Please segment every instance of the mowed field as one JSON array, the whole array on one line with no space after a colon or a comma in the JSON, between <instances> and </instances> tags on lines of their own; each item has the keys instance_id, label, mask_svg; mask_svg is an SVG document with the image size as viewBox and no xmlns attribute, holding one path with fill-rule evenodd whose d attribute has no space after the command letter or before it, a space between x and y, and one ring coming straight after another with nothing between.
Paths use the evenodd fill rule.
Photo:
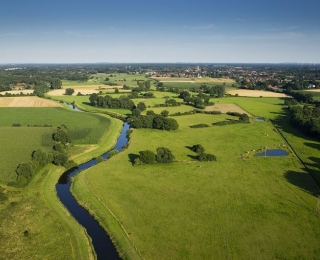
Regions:
<instances>
[{"instance_id":1,"label":"mowed field","mask_svg":"<svg viewBox=\"0 0 320 260\"><path fill-rule=\"evenodd\" d=\"M320 241L320 220L315 213L317 199L315 195L319 193L319 188L308 173L303 170L301 165L292 152L286 157L253 157L254 151L266 146L273 148L286 144L270 122L219 126L197 129L189 128L195 121L210 124L214 121L223 119L224 115L192 115L175 117L180 126L179 130L170 132L146 129L134 130L129 148L116 156L84 172L76 177L73 189L77 197L83 204L91 209L104 226L112 229L114 224L108 221L111 217L109 210L114 214L143 258L150 259L272 259L280 258L287 259L301 258L314 260L320 257L319 245ZM142 150L155 150L159 146L167 147L173 152L176 162L172 164L132 166L131 160ZM199 162L194 159L195 154L188 147L198 143L202 144L208 153L216 154L217 162ZM239 159L242 154L249 154L246 160ZM117 235L120 242L127 239Z\"/></svg>"},{"instance_id":2,"label":"mowed field","mask_svg":"<svg viewBox=\"0 0 320 260\"><path fill-rule=\"evenodd\" d=\"M54 102L53 101L37 97L0 97L0 107L61 107L61 104Z\"/></svg>"}]
</instances>

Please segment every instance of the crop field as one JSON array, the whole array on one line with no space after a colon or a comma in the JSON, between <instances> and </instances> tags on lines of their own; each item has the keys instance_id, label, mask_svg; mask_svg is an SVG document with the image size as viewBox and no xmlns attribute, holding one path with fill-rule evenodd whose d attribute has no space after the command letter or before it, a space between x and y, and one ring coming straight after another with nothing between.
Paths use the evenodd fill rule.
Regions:
<instances>
[{"instance_id":1,"label":"crop field","mask_svg":"<svg viewBox=\"0 0 320 260\"><path fill-rule=\"evenodd\" d=\"M231 112L246 113L248 114L249 113L238 106L234 104L216 104L212 106L208 106L203 110L208 111L221 111L223 113Z\"/></svg>"},{"instance_id":2,"label":"crop field","mask_svg":"<svg viewBox=\"0 0 320 260\"><path fill-rule=\"evenodd\" d=\"M3 116L0 122L0 127L4 126L7 127L12 126L12 124L19 124L23 127L30 126L40 126L49 125L55 128L63 124L67 126L73 143L76 144L80 143L83 144L92 144L97 143L105 132L110 122L108 119L102 116L93 114L76 112L62 108L0 108L0 112Z\"/></svg>"},{"instance_id":3,"label":"crop field","mask_svg":"<svg viewBox=\"0 0 320 260\"><path fill-rule=\"evenodd\" d=\"M50 100L44 99L37 97L0 97L0 107L61 107L61 105L57 103Z\"/></svg>"},{"instance_id":4,"label":"crop field","mask_svg":"<svg viewBox=\"0 0 320 260\"><path fill-rule=\"evenodd\" d=\"M225 119L226 115L202 115L195 115L175 117L180 126L179 130L170 132L147 129L134 130L129 148L111 159L85 171L76 177L73 190L77 197L85 206L89 207L104 226L112 229L109 210L115 215L130 239L144 259L221 259L225 258L248 259L302 258L309 259L316 259L320 257L319 245L320 241L319 219L315 213L319 188L308 173L303 170L302 166L289 148L285 146L289 153L287 157L254 157L253 154L264 147L275 148L286 144L270 122L230 125L193 129L188 126L198 122L210 124L215 120ZM169 148L175 156L175 162L171 164L132 166L131 160L142 150L154 150L161 146ZM194 159L196 154L188 148L195 144L202 144L208 153L214 154L217 158L217 162L199 162ZM120 242L129 239L119 237ZM245 160L240 156L245 155Z\"/></svg>"},{"instance_id":5,"label":"crop field","mask_svg":"<svg viewBox=\"0 0 320 260\"><path fill-rule=\"evenodd\" d=\"M10 182L16 180L16 175L15 171L19 163L30 161L32 152L38 148L51 149L53 145L53 141L51 137L55 129L50 127L39 127L35 128L25 127L0 127L0 135L1 133L0 145L1 149L0 150L0 183L6 184Z\"/></svg>"},{"instance_id":6,"label":"crop field","mask_svg":"<svg viewBox=\"0 0 320 260\"><path fill-rule=\"evenodd\" d=\"M251 97L288 97L288 96L282 93L278 93L269 91L253 90L237 89L230 89L232 90L227 90L227 93L231 95L235 95L238 94L238 96Z\"/></svg>"}]
</instances>

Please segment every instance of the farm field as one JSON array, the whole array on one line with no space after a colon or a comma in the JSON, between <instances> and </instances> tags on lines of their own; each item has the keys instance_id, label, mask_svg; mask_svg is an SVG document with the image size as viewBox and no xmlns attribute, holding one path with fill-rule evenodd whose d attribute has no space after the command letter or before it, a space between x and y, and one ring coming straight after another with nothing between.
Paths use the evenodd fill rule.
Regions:
<instances>
[{"instance_id":1,"label":"farm field","mask_svg":"<svg viewBox=\"0 0 320 260\"><path fill-rule=\"evenodd\" d=\"M319 228L320 220L314 213L317 201L314 195L319 193L319 188L308 173L304 172L301 165L292 152L286 157L253 157L254 151L266 146L274 148L285 143L281 136L275 131L273 125L267 122L261 123L242 124L193 129L188 127L196 122L211 124L215 117L220 120L224 115L201 115L175 117L180 126L179 130L167 132L147 129L134 130L129 148L123 152L76 177L73 191L81 202L92 211L104 226L113 229L108 220L110 214L108 210L115 214L142 257L146 259L173 259L194 258L209 259L233 258L244 259L303 258L320 258L318 247L320 234ZM155 151L158 146L167 147L173 152L176 162L172 164L132 166L131 161L142 149ZM198 162L193 159L195 155L188 147L198 143L202 144L208 153L216 154L217 162ZM239 158L245 153L245 161ZM126 240L120 236L120 242Z\"/></svg>"},{"instance_id":2,"label":"farm field","mask_svg":"<svg viewBox=\"0 0 320 260\"><path fill-rule=\"evenodd\" d=\"M2 137L0 141L1 150L0 183L0 259L95 259L94 253L85 230L73 219L58 199L56 195L55 186L65 169L52 165L48 165L34 176L30 183L24 189L6 185L16 178L15 169L19 163L30 160L32 152L38 148L51 149L53 145L52 134L56 127L64 123L68 126L69 130L74 137L79 137L79 133L82 133L82 139L75 140L83 143L68 149L68 153L76 163L80 163L96 157L112 147L121 127L122 122L102 116L70 111L63 108L0 108L1 117L0 130ZM12 123L21 123L22 127L11 127ZM52 124L52 127L40 127L44 124ZM83 144L94 141L95 145L83 145ZM30 124L38 127L25 127Z\"/></svg>"},{"instance_id":3,"label":"farm field","mask_svg":"<svg viewBox=\"0 0 320 260\"><path fill-rule=\"evenodd\" d=\"M251 97L286 97L288 96L282 93L279 93L268 91L253 90L237 89L232 89L230 90L226 90L227 94L234 95L238 94L238 96Z\"/></svg>"},{"instance_id":4,"label":"farm field","mask_svg":"<svg viewBox=\"0 0 320 260\"><path fill-rule=\"evenodd\" d=\"M0 97L0 107L61 107L61 105L57 103L50 100L44 99L37 97L31 96L33 97Z\"/></svg>"},{"instance_id":5,"label":"farm field","mask_svg":"<svg viewBox=\"0 0 320 260\"><path fill-rule=\"evenodd\" d=\"M0 112L3 116L0 122L0 127L4 126L9 128L13 124L19 124L23 127L30 126L41 126L48 125L55 128L63 124L67 125L73 144L91 144L98 143L100 139L105 132L110 122L107 118L99 115L71 111L63 108L19 108L15 108L0 108Z\"/></svg>"},{"instance_id":6,"label":"farm field","mask_svg":"<svg viewBox=\"0 0 320 260\"><path fill-rule=\"evenodd\" d=\"M0 150L0 183L6 184L12 182L16 180L16 175L15 171L18 165L18 164L29 161L31 157L32 152L39 148L48 149L52 149L53 144L52 135L55 129L51 127L39 127L35 128L25 127L0 127L0 135L1 133L0 145L1 149Z\"/></svg>"}]
</instances>

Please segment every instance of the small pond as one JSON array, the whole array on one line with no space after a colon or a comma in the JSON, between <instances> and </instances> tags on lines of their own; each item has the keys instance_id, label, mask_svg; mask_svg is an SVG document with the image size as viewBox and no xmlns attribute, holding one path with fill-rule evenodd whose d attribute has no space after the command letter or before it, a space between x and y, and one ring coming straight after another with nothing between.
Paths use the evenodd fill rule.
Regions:
<instances>
[{"instance_id":1,"label":"small pond","mask_svg":"<svg viewBox=\"0 0 320 260\"><path fill-rule=\"evenodd\" d=\"M270 149L272 150L267 150L263 152L255 154L254 156L286 156L290 154L285 150L279 149Z\"/></svg>"},{"instance_id":2,"label":"small pond","mask_svg":"<svg viewBox=\"0 0 320 260\"><path fill-rule=\"evenodd\" d=\"M84 112L72 104L64 103L65 104L69 107L75 111L82 112Z\"/></svg>"},{"instance_id":3,"label":"small pond","mask_svg":"<svg viewBox=\"0 0 320 260\"><path fill-rule=\"evenodd\" d=\"M256 122L265 122L266 121L265 118L257 117L255 117L252 119Z\"/></svg>"}]
</instances>

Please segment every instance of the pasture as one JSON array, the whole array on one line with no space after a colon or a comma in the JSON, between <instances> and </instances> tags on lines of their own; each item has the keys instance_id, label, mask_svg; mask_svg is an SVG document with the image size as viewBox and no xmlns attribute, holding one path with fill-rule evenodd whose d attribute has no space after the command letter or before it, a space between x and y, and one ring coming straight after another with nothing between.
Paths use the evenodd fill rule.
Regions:
<instances>
[{"instance_id":1,"label":"pasture","mask_svg":"<svg viewBox=\"0 0 320 260\"><path fill-rule=\"evenodd\" d=\"M211 124L215 120L221 120L225 115L202 115L195 115L175 117L180 126L179 130L170 132L147 129L134 130L129 148L111 159L83 172L75 178L73 191L82 204L89 208L106 229L116 229L110 221L110 211L114 214L143 258L148 259L220 259L224 258L253 259L296 258L315 259L320 257L318 246L320 242L319 218L315 215L316 199L315 195L319 193L319 188L308 173L301 169L301 165L292 152L286 157L256 157L250 156L244 160L239 157L246 152L253 156L254 151L266 146L271 147L284 144L283 139L269 122L218 126L196 129L188 127L196 122ZM149 149L153 151L160 146L169 148L175 156L174 164L132 166L131 160L141 151ZM188 147L198 143L202 144L208 153L216 154L217 162L199 162L194 159L195 155ZM120 248L125 251L128 238L118 236Z\"/></svg>"}]
</instances>

